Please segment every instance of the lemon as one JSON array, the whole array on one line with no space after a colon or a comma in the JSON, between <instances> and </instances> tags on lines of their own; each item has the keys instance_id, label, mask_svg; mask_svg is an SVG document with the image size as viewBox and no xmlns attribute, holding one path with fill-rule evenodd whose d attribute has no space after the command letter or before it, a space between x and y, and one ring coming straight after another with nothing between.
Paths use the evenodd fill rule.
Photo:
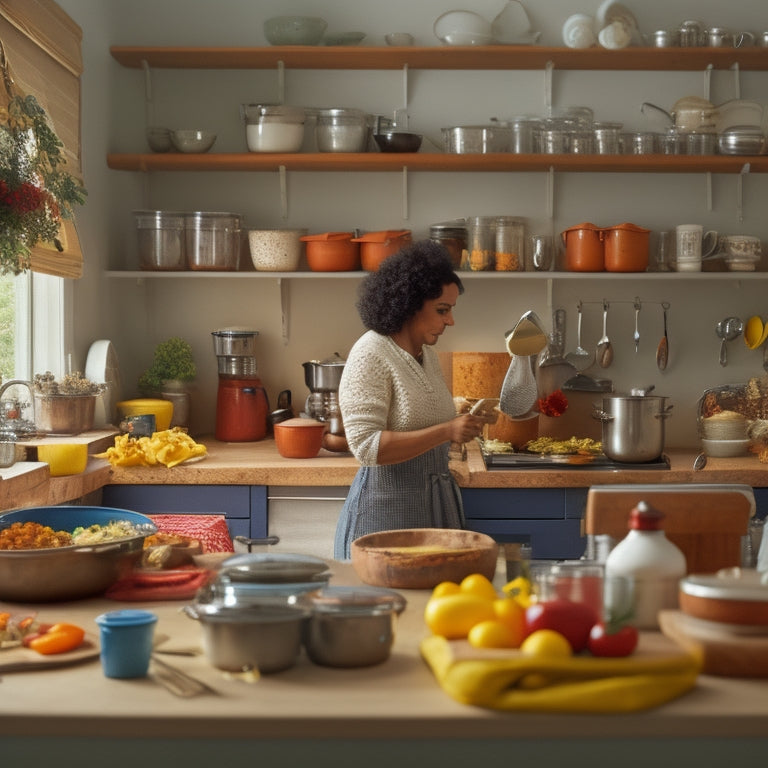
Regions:
<instances>
[{"instance_id":1,"label":"lemon","mask_svg":"<svg viewBox=\"0 0 768 768\"><path fill-rule=\"evenodd\" d=\"M521 652L527 655L540 657L553 658L567 658L573 655L571 646L565 636L558 632L548 629L541 629L533 632L525 638L520 647Z\"/></svg>"},{"instance_id":2,"label":"lemon","mask_svg":"<svg viewBox=\"0 0 768 768\"><path fill-rule=\"evenodd\" d=\"M495 600L498 596L495 588L491 582L485 575L478 573L474 573L465 577L459 585L462 592L484 598L491 601Z\"/></svg>"},{"instance_id":3,"label":"lemon","mask_svg":"<svg viewBox=\"0 0 768 768\"><path fill-rule=\"evenodd\" d=\"M37 451L38 460L47 463L52 477L71 475L83 472L87 466L88 454L88 445L84 443L53 443L38 446Z\"/></svg>"},{"instance_id":4,"label":"lemon","mask_svg":"<svg viewBox=\"0 0 768 768\"><path fill-rule=\"evenodd\" d=\"M469 644L476 648L515 648L519 644L519 640L510 626L497 619L491 619L482 621L474 625L470 630L467 637Z\"/></svg>"},{"instance_id":5,"label":"lemon","mask_svg":"<svg viewBox=\"0 0 768 768\"><path fill-rule=\"evenodd\" d=\"M443 581L435 586L430 597L435 598L458 593L460 590L460 586L456 582L448 581Z\"/></svg>"},{"instance_id":6,"label":"lemon","mask_svg":"<svg viewBox=\"0 0 768 768\"><path fill-rule=\"evenodd\" d=\"M471 628L481 621L494 619L495 615L492 601L476 595L462 592L429 599L427 603L424 616L427 625L434 635L441 635L449 639L466 638Z\"/></svg>"},{"instance_id":7,"label":"lemon","mask_svg":"<svg viewBox=\"0 0 768 768\"><path fill-rule=\"evenodd\" d=\"M512 643L510 647L519 648L526 634L526 627L525 610L516 599L507 597L497 599L492 603L497 620L507 626L512 636Z\"/></svg>"}]
</instances>

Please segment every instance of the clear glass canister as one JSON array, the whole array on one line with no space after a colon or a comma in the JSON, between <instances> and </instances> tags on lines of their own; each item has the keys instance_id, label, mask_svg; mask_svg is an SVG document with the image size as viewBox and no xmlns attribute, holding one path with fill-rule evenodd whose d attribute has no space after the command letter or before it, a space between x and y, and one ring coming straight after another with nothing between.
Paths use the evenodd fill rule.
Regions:
<instances>
[{"instance_id":1,"label":"clear glass canister","mask_svg":"<svg viewBox=\"0 0 768 768\"><path fill-rule=\"evenodd\" d=\"M187 269L187 261L185 247L185 214L180 212L153 210L134 211L137 233L137 240L140 269L145 270L173 271Z\"/></svg>"},{"instance_id":2,"label":"clear glass canister","mask_svg":"<svg viewBox=\"0 0 768 768\"><path fill-rule=\"evenodd\" d=\"M620 150L620 139L622 124L618 123L594 123L594 134L595 150L597 154L606 155L618 154Z\"/></svg>"},{"instance_id":3,"label":"clear glass canister","mask_svg":"<svg viewBox=\"0 0 768 768\"><path fill-rule=\"evenodd\" d=\"M496 217L478 216L468 218L468 235L466 256L462 263L462 268L472 271L482 271L493 270L495 265L496 235Z\"/></svg>"},{"instance_id":4,"label":"clear glass canister","mask_svg":"<svg viewBox=\"0 0 768 768\"><path fill-rule=\"evenodd\" d=\"M465 258L467 253L467 229L466 222L462 219L454 221L434 224L430 226L429 234L430 240L444 246L450 254L453 268L458 269L462 267L462 263Z\"/></svg>"},{"instance_id":5,"label":"clear glass canister","mask_svg":"<svg viewBox=\"0 0 768 768\"><path fill-rule=\"evenodd\" d=\"M524 254L525 228L523 220L514 217L502 216L496 218L495 227L495 270L500 271L524 271Z\"/></svg>"}]
</instances>

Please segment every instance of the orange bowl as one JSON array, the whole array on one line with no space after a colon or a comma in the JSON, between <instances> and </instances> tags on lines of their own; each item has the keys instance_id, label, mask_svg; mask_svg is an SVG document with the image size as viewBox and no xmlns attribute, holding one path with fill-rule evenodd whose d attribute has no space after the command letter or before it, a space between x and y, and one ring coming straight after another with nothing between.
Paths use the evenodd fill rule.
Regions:
<instances>
[{"instance_id":1,"label":"orange bowl","mask_svg":"<svg viewBox=\"0 0 768 768\"><path fill-rule=\"evenodd\" d=\"M322 422L307 418L294 418L274 424L274 435L277 448L280 455L286 458L314 458L319 452L321 447L326 425Z\"/></svg>"}]
</instances>

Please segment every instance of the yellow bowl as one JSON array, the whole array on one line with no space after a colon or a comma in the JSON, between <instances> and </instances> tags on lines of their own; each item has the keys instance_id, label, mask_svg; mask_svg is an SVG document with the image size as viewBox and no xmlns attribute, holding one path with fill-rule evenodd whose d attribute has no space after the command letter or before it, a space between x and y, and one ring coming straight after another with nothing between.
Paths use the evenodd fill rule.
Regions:
<instances>
[{"instance_id":1,"label":"yellow bowl","mask_svg":"<svg viewBox=\"0 0 768 768\"><path fill-rule=\"evenodd\" d=\"M118 413L121 418L150 414L155 416L156 430L161 431L167 430L170 426L173 414L173 403L169 400L146 398L140 398L118 402L116 405Z\"/></svg>"},{"instance_id":2,"label":"yellow bowl","mask_svg":"<svg viewBox=\"0 0 768 768\"><path fill-rule=\"evenodd\" d=\"M751 316L748 320L745 326L744 333L744 339L746 344L749 349L757 349L766 339L766 329L768 326L764 326L761 316Z\"/></svg>"},{"instance_id":3,"label":"yellow bowl","mask_svg":"<svg viewBox=\"0 0 768 768\"><path fill-rule=\"evenodd\" d=\"M39 445L37 449L38 460L49 464L50 475L54 477L78 474L84 471L87 465L88 457L88 443L54 443Z\"/></svg>"}]
</instances>

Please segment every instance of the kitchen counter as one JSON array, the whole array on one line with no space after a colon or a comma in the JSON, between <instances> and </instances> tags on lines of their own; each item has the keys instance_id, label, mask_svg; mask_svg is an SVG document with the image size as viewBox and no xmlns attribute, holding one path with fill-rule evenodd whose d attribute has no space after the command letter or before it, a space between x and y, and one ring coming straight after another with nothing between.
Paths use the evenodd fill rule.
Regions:
<instances>
[{"instance_id":1,"label":"kitchen counter","mask_svg":"<svg viewBox=\"0 0 768 768\"><path fill-rule=\"evenodd\" d=\"M342 487L350 485L359 465L350 453L333 453L323 449L317 457L310 459L288 459L280 457L272 439L249 443L222 443L206 436L197 440L207 445L208 453L205 459L169 469L165 467L111 467L105 460L90 458L86 471L79 475L51 478L46 464L35 462L20 462L10 468L0 470L0 509L46 504L66 503L109 484L132 485L138 484L312 486ZM546 469L486 470L478 444L467 445L467 460L452 459L451 470L462 488L563 488L622 483L731 483L746 484L756 488L768 487L768 464L760 463L755 455L724 459L710 458L702 471L693 471L693 463L698 449L675 449L667 452L670 462L670 470ZM95 450L103 450L104 435L93 437Z\"/></svg>"},{"instance_id":2,"label":"kitchen counter","mask_svg":"<svg viewBox=\"0 0 768 768\"><path fill-rule=\"evenodd\" d=\"M422 618L428 591L402 590L409 603L399 620L392 657L382 665L359 669L333 669L313 665L303 653L294 669L261 678L256 684L228 678L208 664L204 656L164 656L166 660L214 687L218 694L178 699L149 679L117 680L104 678L97 658L73 666L3 675L0 702L0 731L5 759L14 755L14 746L34 750L35 740L60 740L63 749L83 737L98 751L101 740L125 740L109 759L112 766L122 765L123 749L138 757L157 739L177 739L172 765L181 765L184 753L200 756L209 740L216 743L214 754L220 760L241 740L257 741L256 753L280 743L283 765L307 764L291 761L291 750L322 739L320 764L348 765L321 761L348 741L369 752L366 765L392 765L365 741L384 742L384 750L394 750L404 738L417 751L419 744L431 744L431 756L443 754L443 766L467 744L475 755L498 754L500 742L517 758L530 743L544 759L551 750L565 749L571 739L599 750L600 739L636 739L645 754L662 740L673 750L675 743L686 746L687 763L698 758L696 743L703 747L698 765L711 765L712 741L738 752L740 765L748 765L751 746L768 749L768 681L701 676L697 688L674 701L647 712L625 715L594 715L503 713L462 705L443 693L419 654L418 645L426 630ZM157 632L169 636L168 647L199 645L200 625L179 612L180 602L120 604L99 598L56 605L37 606L41 620L73 621L95 633L94 618L102 611L141 606L159 614ZM350 564L331 562L334 584L359 584Z\"/></svg>"}]
</instances>

